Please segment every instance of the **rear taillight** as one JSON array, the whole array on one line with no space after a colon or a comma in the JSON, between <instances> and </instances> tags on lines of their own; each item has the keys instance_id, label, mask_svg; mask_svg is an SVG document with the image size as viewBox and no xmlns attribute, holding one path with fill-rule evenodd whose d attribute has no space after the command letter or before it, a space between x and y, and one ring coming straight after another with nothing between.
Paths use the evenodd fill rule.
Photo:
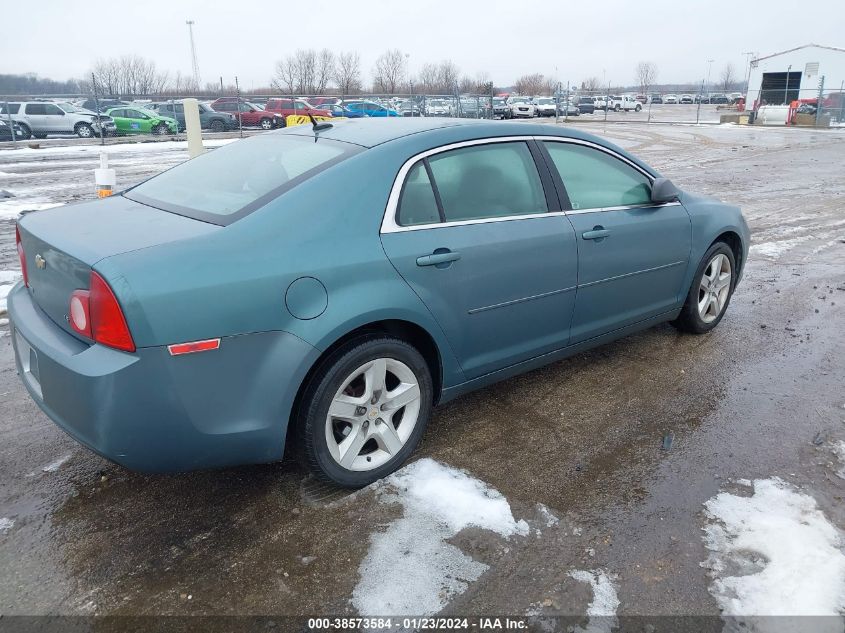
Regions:
<instances>
[{"instance_id":1,"label":"rear taillight","mask_svg":"<svg viewBox=\"0 0 845 633\"><path fill-rule=\"evenodd\" d=\"M25 252L22 243L19 228L16 224L16 246L19 257L22 273L23 278L24 282L27 287L29 286L28 279L27 265L26 261Z\"/></svg>"},{"instance_id":2,"label":"rear taillight","mask_svg":"<svg viewBox=\"0 0 845 633\"><path fill-rule=\"evenodd\" d=\"M70 301L69 320L72 327L76 332L101 344L128 352L134 352L136 348L120 305L108 284L98 273L91 271L89 290L77 290L72 293Z\"/></svg>"}]
</instances>

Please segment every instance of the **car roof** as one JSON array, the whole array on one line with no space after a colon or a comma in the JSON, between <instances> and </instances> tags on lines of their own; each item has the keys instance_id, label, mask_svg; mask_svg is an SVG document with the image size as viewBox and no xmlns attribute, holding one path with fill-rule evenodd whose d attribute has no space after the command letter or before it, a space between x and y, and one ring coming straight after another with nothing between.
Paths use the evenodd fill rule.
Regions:
<instances>
[{"instance_id":1,"label":"car roof","mask_svg":"<svg viewBox=\"0 0 845 633\"><path fill-rule=\"evenodd\" d=\"M541 123L530 123L435 117L367 118L333 122L331 129L319 131L319 137L350 143L369 148L395 141L400 142L407 141L414 146L427 145L438 146L468 140L512 136L556 136L590 141L617 151L650 172L654 170L612 143L576 129L548 125ZM267 134L290 135L313 137L314 133L308 124L281 129Z\"/></svg>"}]
</instances>

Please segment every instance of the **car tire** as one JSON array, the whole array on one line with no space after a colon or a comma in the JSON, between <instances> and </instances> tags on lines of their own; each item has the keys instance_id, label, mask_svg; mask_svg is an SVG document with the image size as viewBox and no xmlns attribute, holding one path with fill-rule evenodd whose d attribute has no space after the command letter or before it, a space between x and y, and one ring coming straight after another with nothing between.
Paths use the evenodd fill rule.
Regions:
<instances>
[{"instance_id":1,"label":"car tire","mask_svg":"<svg viewBox=\"0 0 845 633\"><path fill-rule=\"evenodd\" d=\"M86 123L78 123L75 128L75 132L79 138L94 138L95 134L92 126Z\"/></svg>"},{"instance_id":2,"label":"car tire","mask_svg":"<svg viewBox=\"0 0 845 633\"><path fill-rule=\"evenodd\" d=\"M697 269L680 315L671 323L678 329L684 332L695 334L702 334L710 331L718 325L728 308L737 281L737 269L733 250L725 243L720 241L714 243L706 252Z\"/></svg>"},{"instance_id":3,"label":"car tire","mask_svg":"<svg viewBox=\"0 0 845 633\"><path fill-rule=\"evenodd\" d=\"M642 110L642 106L641 105L637 105L635 108L635 112L640 112Z\"/></svg>"},{"instance_id":4,"label":"car tire","mask_svg":"<svg viewBox=\"0 0 845 633\"><path fill-rule=\"evenodd\" d=\"M273 128L273 122L271 119L267 118L262 118L259 123L260 127L264 130L269 130Z\"/></svg>"},{"instance_id":5,"label":"car tire","mask_svg":"<svg viewBox=\"0 0 845 633\"><path fill-rule=\"evenodd\" d=\"M221 132L225 131L226 127L225 123L219 119L215 119L211 121L210 128L212 132Z\"/></svg>"},{"instance_id":6,"label":"car tire","mask_svg":"<svg viewBox=\"0 0 845 633\"><path fill-rule=\"evenodd\" d=\"M28 140L32 137L32 133L30 128L26 124L18 123L21 133L20 140Z\"/></svg>"},{"instance_id":7,"label":"car tire","mask_svg":"<svg viewBox=\"0 0 845 633\"><path fill-rule=\"evenodd\" d=\"M167 135L170 131L167 125L163 123L161 123L154 128L153 129L153 133L157 135Z\"/></svg>"},{"instance_id":8,"label":"car tire","mask_svg":"<svg viewBox=\"0 0 845 633\"><path fill-rule=\"evenodd\" d=\"M433 406L433 383L428 364L415 348L402 340L377 333L356 338L339 347L320 364L306 385L296 417L298 446L306 465L316 478L347 488L360 488L390 474L401 466L417 446L428 422ZM401 385L409 385L408 395L418 394L416 399L406 405L390 410L390 393L398 390ZM330 416L332 406L350 418ZM385 388L379 389L381 372ZM342 442L351 442L344 450ZM392 421L398 415L397 424Z\"/></svg>"}]
</instances>

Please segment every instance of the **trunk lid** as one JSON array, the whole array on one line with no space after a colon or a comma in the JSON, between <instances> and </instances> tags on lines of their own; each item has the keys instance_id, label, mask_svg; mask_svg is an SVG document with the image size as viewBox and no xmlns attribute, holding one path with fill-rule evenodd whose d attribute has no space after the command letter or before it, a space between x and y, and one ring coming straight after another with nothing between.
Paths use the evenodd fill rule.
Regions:
<instances>
[{"instance_id":1,"label":"trunk lid","mask_svg":"<svg viewBox=\"0 0 845 633\"><path fill-rule=\"evenodd\" d=\"M90 273L96 263L110 256L204 235L219 231L222 227L156 209L119 196L71 205L26 214L19 219L20 235L26 258L30 294L37 305L61 328L77 337L67 319L71 294L75 289L88 289ZM114 288L115 281L106 279Z\"/></svg>"}]
</instances>

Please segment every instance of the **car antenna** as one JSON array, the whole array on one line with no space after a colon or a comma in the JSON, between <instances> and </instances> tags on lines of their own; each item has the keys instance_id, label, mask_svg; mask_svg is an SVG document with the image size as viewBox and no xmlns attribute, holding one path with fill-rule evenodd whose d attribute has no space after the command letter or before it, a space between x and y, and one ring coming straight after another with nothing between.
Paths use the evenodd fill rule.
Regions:
<instances>
[{"instance_id":1,"label":"car antenna","mask_svg":"<svg viewBox=\"0 0 845 633\"><path fill-rule=\"evenodd\" d=\"M331 129L334 126L328 122L318 122L309 111L307 114L312 124L312 128L316 136L320 131Z\"/></svg>"}]
</instances>

